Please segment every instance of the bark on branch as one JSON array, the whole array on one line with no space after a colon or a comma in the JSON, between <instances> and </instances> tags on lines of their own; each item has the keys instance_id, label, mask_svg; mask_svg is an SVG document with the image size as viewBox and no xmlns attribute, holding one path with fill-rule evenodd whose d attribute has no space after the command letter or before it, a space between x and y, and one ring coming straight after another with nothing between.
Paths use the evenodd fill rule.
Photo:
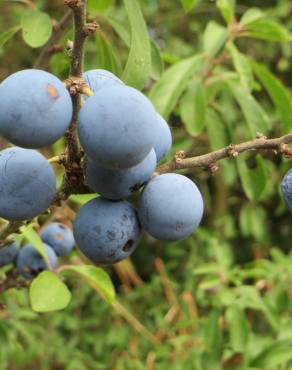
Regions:
<instances>
[{"instance_id":1,"label":"bark on branch","mask_svg":"<svg viewBox=\"0 0 292 370\"><path fill-rule=\"evenodd\" d=\"M231 157L235 157L243 152L250 151L256 151L273 150L286 156L292 157L292 151L288 148L287 144L292 142L292 133L281 137L273 139L268 139L260 134L256 139L238 144L234 145L232 144L227 147L199 156L188 158L183 158L179 156L175 158L171 161L158 167L155 171L160 174L168 172L172 172L178 170L198 167L209 168L214 165L219 161L225 158Z\"/></svg>"}]
</instances>

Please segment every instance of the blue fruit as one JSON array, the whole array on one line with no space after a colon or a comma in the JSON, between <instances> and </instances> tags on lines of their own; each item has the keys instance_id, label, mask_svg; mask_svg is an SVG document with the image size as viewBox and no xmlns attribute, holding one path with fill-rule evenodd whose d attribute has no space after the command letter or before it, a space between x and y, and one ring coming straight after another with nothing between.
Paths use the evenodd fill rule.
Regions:
<instances>
[{"instance_id":1,"label":"blue fruit","mask_svg":"<svg viewBox=\"0 0 292 370\"><path fill-rule=\"evenodd\" d=\"M73 233L71 229L65 225L60 223L54 222L45 227L40 235L43 242L49 245L55 252L59 256L63 256L71 252L75 244L75 239L74 241Z\"/></svg>"},{"instance_id":2,"label":"blue fruit","mask_svg":"<svg viewBox=\"0 0 292 370\"><path fill-rule=\"evenodd\" d=\"M157 126L156 130L157 132L155 136L155 141L153 147L155 151L157 159L157 162L161 161L167 154L170 150L172 145L172 137L170 129L167 123L160 114L156 114L158 118L156 122Z\"/></svg>"},{"instance_id":3,"label":"blue fruit","mask_svg":"<svg viewBox=\"0 0 292 370\"><path fill-rule=\"evenodd\" d=\"M203 214L203 200L200 192L195 184L185 176L177 174L163 174L151 180L144 189L139 202L138 211L139 219L143 228L152 236L160 240L173 241L182 239L192 234L199 224Z\"/></svg>"},{"instance_id":4,"label":"blue fruit","mask_svg":"<svg viewBox=\"0 0 292 370\"><path fill-rule=\"evenodd\" d=\"M73 230L76 242L83 254L94 263L107 265L116 263L128 257L135 249L139 240L140 234L140 228L135 210L128 202L123 201L115 202L99 198L95 198L84 205L79 211L76 217Z\"/></svg>"},{"instance_id":5,"label":"blue fruit","mask_svg":"<svg viewBox=\"0 0 292 370\"><path fill-rule=\"evenodd\" d=\"M17 270L24 278L28 279L32 279L38 275L41 272L45 270L52 269L56 268L58 264L58 260L56 255L53 249L49 246L45 244L44 245L49 261L49 266L40 253L31 245L27 244L21 249L18 255L17 262Z\"/></svg>"},{"instance_id":6,"label":"blue fruit","mask_svg":"<svg viewBox=\"0 0 292 370\"><path fill-rule=\"evenodd\" d=\"M54 171L46 159L37 151L28 149L24 149L17 147L11 147L0 152L0 216L8 220L23 220L30 219L38 215L47 209L54 197L56 192L56 181Z\"/></svg>"},{"instance_id":7,"label":"blue fruit","mask_svg":"<svg viewBox=\"0 0 292 370\"><path fill-rule=\"evenodd\" d=\"M91 97L87 99L79 114L78 125L78 132L81 143L87 155L100 164L106 167L115 168L127 168L135 165L142 161L148 154L153 146L156 133L156 126L157 114L151 102L141 93L136 89L122 85L116 85L99 90Z\"/></svg>"},{"instance_id":8,"label":"blue fruit","mask_svg":"<svg viewBox=\"0 0 292 370\"><path fill-rule=\"evenodd\" d=\"M102 88L111 86L120 85L124 85L123 81L122 81L112 73L106 70L102 69L96 69L87 71L83 74L83 78L89 87L92 92L95 93ZM87 96L84 96L85 99L87 99Z\"/></svg>"},{"instance_id":9,"label":"blue fruit","mask_svg":"<svg viewBox=\"0 0 292 370\"><path fill-rule=\"evenodd\" d=\"M20 246L19 247L19 243L15 242L11 244L4 247L0 249L0 266L2 266L13 263L15 260L18 254Z\"/></svg>"},{"instance_id":10,"label":"blue fruit","mask_svg":"<svg viewBox=\"0 0 292 370\"><path fill-rule=\"evenodd\" d=\"M62 136L69 126L72 115L72 102L69 94L65 87L59 79L53 75L47 72L39 70L30 69L17 72L11 75L2 82L0 86L0 135L2 135L9 141L16 145L26 148L38 148L49 145L53 143Z\"/></svg>"},{"instance_id":11,"label":"blue fruit","mask_svg":"<svg viewBox=\"0 0 292 370\"><path fill-rule=\"evenodd\" d=\"M290 212L292 212L292 169L290 169L285 175L282 181L282 191L284 199L287 205Z\"/></svg>"},{"instance_id":12,"label":"blue fruit","mask_svg":"<svg viewBox=\"0 0 292 370\"><path fill-rule=\"evenodd\" d=\"M135 192L139 190L141 186L145 184L150 178L155 169L157 162L154 150L152 149L145 159L140 163L135 166L125 169L111 169L100 166L89 158L87 158L85 166L85 180L91 189L98 193L105 198L115 200L127 198Z\"/></svg>"}]
</instances>

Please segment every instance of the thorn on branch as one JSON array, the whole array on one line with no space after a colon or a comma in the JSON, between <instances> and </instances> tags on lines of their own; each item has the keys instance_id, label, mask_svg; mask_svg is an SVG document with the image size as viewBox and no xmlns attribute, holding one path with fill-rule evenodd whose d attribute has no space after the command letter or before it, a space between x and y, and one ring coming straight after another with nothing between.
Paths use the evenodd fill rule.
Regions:
<instances>
[{"instance_id":1,"label":"thorn on branch","mask_svg":"<svg viewBox=\"0 0 292 370\"><path fill-rule=\"evenodd\" d=\"M91 35L93 33L97 31L100 27L100 25L95 21L92 22L88 24L84 27L84 33L87 37Z\"/></svg>"}]
</instances>

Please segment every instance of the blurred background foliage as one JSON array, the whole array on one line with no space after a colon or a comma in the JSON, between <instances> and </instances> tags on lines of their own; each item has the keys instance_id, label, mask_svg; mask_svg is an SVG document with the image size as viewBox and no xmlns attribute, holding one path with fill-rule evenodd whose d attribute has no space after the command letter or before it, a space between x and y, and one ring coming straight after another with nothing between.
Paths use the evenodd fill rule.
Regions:
<instances>
[{"instance_id":1,"label":"blurred background foliage","mask_svg":"<svg viewBox=\"0 0 292 370\"><path fill-rule=\"evenodd\" d=\"M282 176L291 166L291 162L275 152L261 155L243 155L223 160L215 174L199 169L183 171L196 182L204 195L205 213L201 227L189 239L176 243L162 243L145 236L131 259L107 269L112 278L125 314L104 302L84 281L69 276L68 285L74 296L70 304L64 311L43 314L34 313L29 306L27 292L13 289L2 294L0 314L0 369L52 369L81 370L85 369L150 370L215 370L219 369L292 370L292 263L291 242L292 238L291 217L283 203L280 187ZM88 20L98 20L101 29L87 41L85 69L104 68L112 71L143 90L167 119L172 129L174 140L173 150L168 159L178 150L185 150L188 156L203 154L227 145L255 138L257 133L275 138L292 131L291 85L292 81L292 3L288 0L216 0L139 0L151 41L151 67L148 74L143 70L146 64L142 51L147 48L136 24L130 31L129 18L122 0L88 0ZM49 36L52 28L67 10L61 0L18 1L2 0L0 4L0 80L16 71L33 67L37 62L41 47ZM68 78L69 62L68 40L72 40L72 29L68 27L46 67L62 79ZM70 224L77 209L88 197L75 196L54 215L55 219ZM137 75L122 73L136 35ZM43 152L49 157L63 152L63 144L61 140ZM37 10L46 13L33 24L31 12ZM76 251L71 257L72 263L79 258ZM60 182L62 177L61 168L56 168ZM132 21L139 19L138 14L132 13ZM2 139L0 144L3 149L7 144Z\"/></svg>"}]
</instances>

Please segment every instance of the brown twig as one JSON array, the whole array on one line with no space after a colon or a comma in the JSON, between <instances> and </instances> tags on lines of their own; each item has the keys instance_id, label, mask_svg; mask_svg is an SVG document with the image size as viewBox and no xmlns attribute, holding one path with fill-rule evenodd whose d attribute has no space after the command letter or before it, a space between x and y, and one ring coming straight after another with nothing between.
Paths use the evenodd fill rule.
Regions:
<instances>
[{"instance_id":1,"label":"brown twig","mask_svg":"<svg viewBox=\"0 0 292 370\"><path fill-rule=\"evenodd\" d=\"M81 166L81 152L76 133L76 128L78 116L81 106L81 98L77 87L83 85L82 80L84 53L85 40L88 35L86 31L86 0L64 0L65 5L69 6L73 14L74 26L74 37L72 50L71 54L70 73L69 79L67 81L68 89L71 95L73 107L73 113L71 123L69 128L65 134L65 141L67 148L67 159L65 163L65 173L63 182L60 193L58 195L57 199L66 199L73 189L78 187L83 181L83 172Z\"/></svg>"},{"instance_id":2,"label":"brown twig","mask_svg":"<svg viewBox=\"0 0 292 370\"><path fill-rule=\"evenodd\" d=\"M20 227L26 224L26 221L11 221L0 230L0 248L4 247L9 241L9 236L14 233L16 233L19 231Z\"/></svg>"},{"instance_id":3,"label":"brown twig","mask_svg":"<svg viewBox=\"0 0 292 370\"><path fill-rule=\"evenodd\" d=\"M231 157L235 157L243 152L250 151L254 151L273 150L288 156L292 158L291 151L286 144L292 142L292 134L288 134L279 138L271 139L267 139L260 135L255 139L253 140L234 145L232 144L227 147L202 155L185 159L181 158L175 158L171 161L158 167L155 171L160 174L168 172L172 172L178 170L198 167L209 168L215 164L219 161L225 158Z\"/></svg>"},{"instance_id":4,"label":"brown twig","mask_svg":"<svg viewBox=\"0 0 292 370\"><path fill-rule=\"evenodd\" d=\"M13 288L20 289L29 286L30 282L25 280L18 280L18 277L19 275L16 270L12 270L8 272L7 271L5 280L1 281L0 284L0 294L9 289Z\"/></svg>"},{"instance_id":5,"label":"brown twig","mask_svg":"<svg viewBox=\"0 0 292 370\"><path fill-rule=\"evenodd\" d=\"M46 70L48 69L51 55L55 53L56 51L56 46L70 25L72 21L72 12L69 10L57 24L54 28L53 31L51 38L48 41L43 48L34 65L34 69L35 68Z\"/></svg>"}]
</instances>

